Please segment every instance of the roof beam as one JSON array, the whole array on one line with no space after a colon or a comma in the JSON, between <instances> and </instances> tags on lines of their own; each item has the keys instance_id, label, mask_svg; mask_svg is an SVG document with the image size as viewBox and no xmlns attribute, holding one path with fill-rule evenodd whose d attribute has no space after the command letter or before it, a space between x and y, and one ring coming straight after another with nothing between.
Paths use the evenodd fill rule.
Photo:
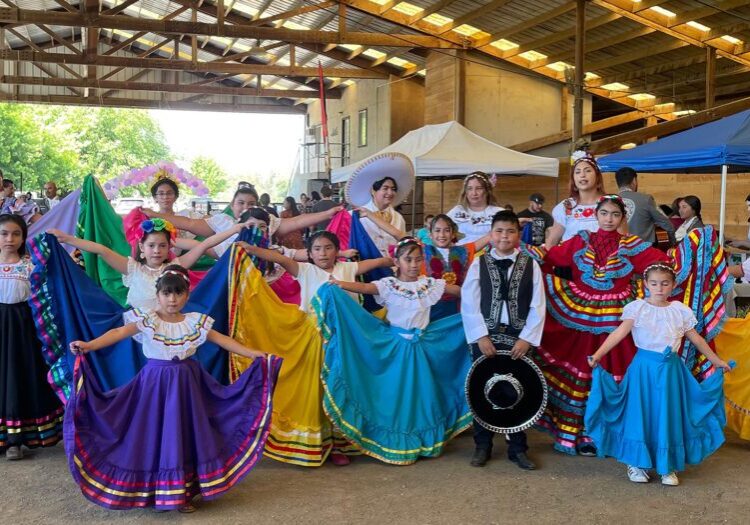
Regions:
<instances>
[{"instance_id":1,"label":"roof beam","mask_svg":"<svg viewBox=\"0 0 750 525\"><path fill-rule=\"evenodd\" d=\"M437 30L438 34L442 34L455 28L468 23L476 19L484 16L501 8L513 0L493 0L488 3L466 14L461 16L454 20L442 26Z\"/></svg>"},{"instance_id":2,"label":"roof beam","mask_svg":"<svg viewBox=\"0 0 750 525\"><path fill-rule=\"evenodd\" d=\"M691 28L683 26L678 26L670 27L668 24L656 19L656 17L648 17L630 11L625 7L633 5L629 0L590 0L593 4L606 9L663 33L700 48L713 47L717 49L717 55L734 61L746 66L750 66L750 54L737 54L732 51L728 51L726 46L717 44L717 41L705 42L700 39L700 32Z\"/></svg>"},{"instance_id":3,"label":"roof beam","mask_svg":"<svg viewBox=\"0 0 750 525\"><path fill-rule=\"evenodd\" d=\"M628 143L640 143L648 139L674 133L706 123L750 108L750 97L733 102L697 112L691 115L674 120L623 133L607 138L592 142L588 150L593 154L602 154L620 150L621 145Z\"/></svg>"},{"instance_id":4,"label":"roof beam","mask_svg":"<svg viewBox=\"0 0 750 525\"><path fill-rule=\"evenodd\" d=\"M307 90L261 89L224 86L212 86L185 84L174 84L154 82L117 81L90 79L52 78L28 76L16 76L6 75L0 77L0 83L16 85L45 86L101 89L125 91L138 91L172 93L241 96L271 98L305 99L317 96L317 92L311 89ZM330 98L340 98L342 93L336 91L326 95Z\"/></svg>"},{"instance_id":5,"label":"roof beam","mask_svg":"<svg viewBox=\"0 0 750 525\"><path fill-rule=\"evenodd\" d=\"M653 45L646 48L620 54L608 59L602 60L598 62L590 62L586 67L587 70L596 71L613 67L619 65L640 60L648 57L655 56L689 46L690 44L680 40L669 39L664 42L661 41Z\"/></svg>"},{"instance_id":6,"label":"roof beam","mask_svg":"<svg viewBox=\"0 0 750 525\"><path fill-rule=\"evenodd\" d=\"M500 38L508 38L512 36L523 32L538 25L568 13L576 8L576 2L572 1L564 4L554 9L545 12L537 16L513 26L505 30L496 33L477 43L477 48L486 45Z\"/></svg>"},{"instance_id":7,"label":"roof beam","mask_svg":"<svg viewBox=\"0 0 750 525\"><path fill-rule=\"evenodd\" d=\"M651 76L662 74L672 71L682 69L697 64L705 62L705 52L700 49L695 49L693 55L682 59L636 70L628 73L615 74L597 79L587 81L587 86L594 87L615 82L626 82L644 79Z\"/></svg>"},{"instance_id":8,"label":"roof beam","mask_svg":"<svg viewBox=\"0 0 750 525\"><path fill-rule=\"evenodd\" d=\"M209 101L201 103L178 102L155 100L119 98L91 98L72 96L44 95L6 94L0 93L0 102L19 102L64 105L122 107L185 110L196 110L226 112L235 113L240 112L244 113L281 114L295 114L304 115L305 111L304 106L292 106L277 104L237 104L213 103Z\"/></svg>"},{"instance_id":9,"label":"roof beam","mask_svg":"<svg viewBox=\"0 0 750 525\"><path fill-rule=\"evenodd\" d=\"M247 26L259 26L279 20L285 20L293 17L331 7L337 4L337 2L330 0L315 4L301 7L288 11L271 16L257 19L247 22Z\"/></svg>"},{"instance_id":10,"label":"roof beam","mask_svg":"<svg viewBox=\"0 0 750 525\"><path fill-rule=\"evenodd\" d=\"M22 52L11 50L2 50L0 54L0 59L23 62L35 62L65 64L73 64L166 70L185 71L204 73L224 73L284 76L292 76L313 77L318 75L317 68L294 67L288 66L271 66L259 64L243 63L229 63L195 62L184 60L106 56L98 55L93 62L88 57L63 53ZM323 75L327 77L356 78L388 78L383 73L355 68L323 68Z\"/></svg>"},{"instance_id":11,"label":"roof beam","mask_svg":"<svg viewBox=\"0 0 750 525\"><path fill-rule=\"evenodd\" d=\"M587 40L585 44L585 50L586 54L596 51L621 44L630 40L642 37L655 32L655 29L647 27L641 27L634 30L610 37L593 41ZM571 60L574 58L574 48L569 51L563 52L553 55L549 55L547 59L534 66L541 67L547 64ZM543 46L537 46L536 49L538 49Z\"/></svg>"},{"instance_id":12,"label":"roof beam","mask_svg":"<svg viewBox=\"0 0 750 525\"><path fill-rule=\"evenodd\" d=\"M126 9L141 0L125 0L124 2L109 9L102 12L103 15L114 15Z\"/></svg>"},{"instance_id":13,"label":"roof beam","mask_svg":"<svg viewBox=\"0 0 750 525\"><path fill-rule=\"evenodd\" d=\"M436 3L426 8L422 11L416 14L409 18L409 23L413 24L433 14L438 12L454 2L456 0L441 0ZM381 12L376 14L382 14Z\"/></svg>"},{"instance_id":14,"label":"roof beam","mask_svg":"<svg viewBox=\"0 0 750 525\"><path fill-rule=\"evenodd\" d=\"M137 18L122 15L106 16L80 15L71 13L27 10L7 8L0 8L0 22L43 24L72 27L90 27L185 35L196 35L278 40L290 43L355 44L371 46L402 47L416 47L449 49L461 47L448 40L434 36L406 34L380 34L361 32L347 32L343 34L332 31L299 30L284 28L253 27L243 24L224 25L207 23L182 21L171 21Z\"/></svg>"}]
</instances>

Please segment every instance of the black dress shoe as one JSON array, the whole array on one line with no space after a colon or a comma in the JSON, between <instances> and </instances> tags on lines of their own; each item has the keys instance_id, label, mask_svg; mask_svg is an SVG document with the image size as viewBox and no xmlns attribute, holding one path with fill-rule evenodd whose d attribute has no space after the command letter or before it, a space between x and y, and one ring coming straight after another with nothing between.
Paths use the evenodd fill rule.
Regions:
<instances>
[{"instance_id":1,"label":"black dress shoe","mask_svg":"<svg viewBox=\"0 0 750 525\"><path fill-rule=\"evenodd\" d=\"M481 467L485 466L491 455L491 451L486 449L475 449L474 453L471 460L470 465L476 467Z\"/></svg>"},{"instance_id":2,"label":"black dress shoe","mask_svg":"<svg viewBox=\"0 0 750 525\"><path fill-rule=\"evenodd\" d=\"M536 470L536 465L529 459L525 453L522 452L517 454L513 457L509 458L510 460L518 465L518 467L524 470Z\"/></svg>"}]
</instances>

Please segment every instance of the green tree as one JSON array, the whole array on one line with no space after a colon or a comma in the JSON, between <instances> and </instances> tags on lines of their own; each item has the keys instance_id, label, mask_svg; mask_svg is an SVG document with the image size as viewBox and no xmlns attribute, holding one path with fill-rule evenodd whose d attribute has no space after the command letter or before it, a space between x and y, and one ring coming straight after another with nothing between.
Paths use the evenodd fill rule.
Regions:
<instances>
[{"instance_id":1,"label":"green tree","mask_svg":"<svg viewBox=\"0 0 750 525\"><path fill-rule=\"evenodd\" d=\"M213 158L202 156L197 156L191 161L190 171L195 177L200 178L209 190L209 195L213 197L226 190L228 186L228 177L226 173L221 167Z\"/></svg>"}]
</instances>

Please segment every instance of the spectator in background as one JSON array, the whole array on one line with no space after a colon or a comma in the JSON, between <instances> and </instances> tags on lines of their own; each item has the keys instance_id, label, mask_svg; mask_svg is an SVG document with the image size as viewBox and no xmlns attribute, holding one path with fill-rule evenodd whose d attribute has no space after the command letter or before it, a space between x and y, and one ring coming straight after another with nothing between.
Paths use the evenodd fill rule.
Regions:
<instances>
[{"instance_id":1,"label":"spectator in background","mask_svg":"<svg viewBox=\"0 0 750 525\"><path fill-rule=\"evenodd\" d=\"M530 244L536 246L540 246L544 244L546 236L546 230L554 225L554 219L550 214L543 210L545 199L543 195L539 193L532 193L529 198L529 203L528 207L517 214L518 219L529 219L531 223L531 240ZM506 204L506 210L508 209Z\"/></svg>"},{"instance_id":2,"label":"spectator in background","mask_svg":"<svg viewBox=\"0 0 750 525\"><path fill-rule=\"evenodd\" d=\"M324 185L320 191L321 198L313 204L312 209L313 212L319 212L326 211L337 206L337 205L332 199L333 192L329 185ZM315 226L315 230L325 230L330 222L330 220L326 221L322 221ZM313 192L314 195L317 192Z\"/></svg>"},{"instance_id":3,"label":"spectator in background","mask_svg":"<svg viewBox=\"0 0 750 525\"><path fill-rule=\"evenodd\" d=\"M58 189L55 182L51 181L45 183L43 188L45 195L45 203L48 209L51 210L60 203L61 199L58 195Z\"/></svg>"},{"instance_id":4,"label":"spectator in background","mask_svg":"<svg viewBox=\"0 0 750 525\"><path fill-rule=\"evenodd\" d=\"M287 248L298 249L304 248L304 244L301 230L295 230L277 238L278 244ZM301 215L297 205L297 204L292 196L287 196L283 204L283 209L280 216L281 219L285 219Z\"/></svg>"},{"instance_id":5,"label":"spectator in background","mask_svg":"<svg viewBox=\"0 0 750 525\"><path fill-rule=\"evenodd\" d=\"M675 244L675 228L671 221L658 210L652 196L638 192L638 181L636 171L628 167L617 169L615 177L619 192L626 207L629 233L636 235L646 242L656 243L655 226L658 226L667 232L671 244Z\"/></svg>"},{"instance_id":6,"label":"spectator in background","mask_svg":"<svg viewBox=\"0 0 750 525\"><path fill-rule=\"evenodd\" d=\"M308 206L309 200L310 200L306 193L301 193L299 199L299 201L297 205L300 212L302 213L306 213L306 209Z\"/></svg>"},{"instance_id":7,"label":"spectator in background","mask_svg":"<svg viewBox=\"0 0 750 525\"><path fill-rule=\"evenodd\" d=\"M432 244L430 233L433 219L434 219L434 215L426 215L424 218L423 227L416 231L416 236L423 244L428 245Z\"/></svg>"},{"instance_id":8,"label":"spectator in background","mask_svg":"<svg viewBox=\"0 0 750 525\"><path fill-rule=\"evenodd\" d=\"M503 206L503 208L507 211L514 212L514 208L513 208L512 204L508 203Z\"/></svg>"},{"instance_id":9,"label":"spectator in background","mask_svg":"<svg viewBox=\"0 0 750 525\"><path fill-rule=\"evenodd\" d=\"M668 216L673 225L675 229L679 228L684 221L680 216L679 211L679 204L683 197L677 197L673 202L671 206L672 213Z\"/></svg>"},{"instance_id":10,"label":"spectator in background","mask_svg":"<svg viewBox=\"0 0 750 525\"><path fill-rule=\"evenodd\" d=\"M320 201L322 199L321 198L320 194L316 191L312 191L311 194L311 205L313 205Z\"/></svg>"},{"instance_id":11,"label":"spectator in background","mask_svg":"<svg viewBox=\"0 0 750 525\"><path fill-rule=\"evenodd\" d=\"M275 207L270 205L270 196L267 192L260 195L259 200L260 207L261 207L268 213L276 217L280 217Z\"/></svg>"},{"instance_id":12,"label":"spectator in background","mask_svg":"<svg viewBox=\"0 0 750 525\"><path fill-rule=\"evenodd\" d=\"M682 198L679 203L679 213L684 222L680 226L675 233L676 242L680 242L691 230L704 227L701 215L701 200L696 196L690 195Z\"/></svg>"},{"instance_id":13,"label":"spectator in background","mask_svg":"<svg viewBox=\"0 0 750 525\"><path fill-rule=\"evenodd\" d=\"M0 213L4 214L7 213L12 213L11 208L15 203L16 200L15 195L15 190L14 181L10 179L5 178L2 183L3 199L2 208L0 209Z\"/></svg>"}]
</instances>

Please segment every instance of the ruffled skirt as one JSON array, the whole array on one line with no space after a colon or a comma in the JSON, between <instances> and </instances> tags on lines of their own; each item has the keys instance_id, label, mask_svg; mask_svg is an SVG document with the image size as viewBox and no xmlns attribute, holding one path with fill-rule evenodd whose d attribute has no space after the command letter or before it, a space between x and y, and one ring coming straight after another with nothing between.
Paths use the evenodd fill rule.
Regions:
<instances>
[{"instance_id":1,"label":"ruffled skirt","mask_svg":"<svg viewBox=\"0 0 750 525\"><path fill-rule=\"evenodd\" d=\"M47 382L48 369L42 356L41 345L37 337L31 310L26 301L15 304L0 304L0 452L8 447L24 445L28 448L53 446L62 439L63 406Z\"/></svg>"},{"instance_id":2,"label":"ruffled skirt","mask_svg":"<svg viewBox=\"0 0 750 525\"><path fill-rule=\"evenodd\" d=\"M111 391L101 390L85 357L76 360L75 387L65 411L65 444L70 470L86 498L106 508L123 509L151 506L164 510L178 509L200 493L206 500L218 497L244 478L260 458L268 433L271 417L271 398L282 360L272 357L259 359L231 386L222 386L194 360L172 361L150 360L132 381Z\"/></svg>"},{"instance_id":3,"label":"ruffled skirt","mask_svg":"<svg viewBox=\"0 0 750 525\"><path fill-rule=\"evenodd\" d=\"M623 463L645 469L654 469L661 475L683 470L687 464L698 464L723 444L726 419L723 404L723 372L717 372L698 384L678 355L669 349L662 353L643 350L638 351L622 382L618 384L610 374L600 367L596 368L585 417L587 432L597 446L599 456L613 457Z\"/></svg>"},{"instance_id":4,"label":"ruffled skirt","mask_svg":"<svg viewBox=\"0 0 750 525\"><path fill-rule=\"evenodd\" d=\"M323 391L320 376L323 360L322 341L313 319L293 305L283 303L269 287L258 270L253 267L249 258L242 252L237 252L233 265L236 272L244 277L235 279L236 287L231 294L231 333L236 340L252 348L261 348L284 359L273 401L273 415L270 434L265 451L266 456L282 462L311 467L321 466L330 452L353 452L345 442L335 441L332 427L322 408ZM230 357L230 379L235 380L254 361L232 353Z\"/></svg>"},{"instance_id":5,"label":"ruffled skirt","mask_svg":"<svg viewBox=\"0 0 750 525\"><path fill-rule=\"evenodd\" d=\"M320 329L324 336L325 360L322 375L325 391L323 406L336 427L366 454L391 464L411 464L419 458L439 456L450 439L471 425L472 419L464 393L464 383L471 361L460 317L452 316L433 323L424 330L405 330L390 326L369 314L340 289L330 285L324 285L319 290L314 303Z\"/></svg>"},{"instance_id":6,"label":"ruffled skirt","mask_svg":"<svg viewBox=\"0 0 750 525\"><path fill-rule=\"evenodd\" d=\"M717 351L724 361L734 360L740 365L725 377L724 383L725 405L727 417L727 426L739 435L741 439L750 440L750 344L750 315L744 319L728 319L722 331L715 339Z\"/></svg>"}]
</instances>

